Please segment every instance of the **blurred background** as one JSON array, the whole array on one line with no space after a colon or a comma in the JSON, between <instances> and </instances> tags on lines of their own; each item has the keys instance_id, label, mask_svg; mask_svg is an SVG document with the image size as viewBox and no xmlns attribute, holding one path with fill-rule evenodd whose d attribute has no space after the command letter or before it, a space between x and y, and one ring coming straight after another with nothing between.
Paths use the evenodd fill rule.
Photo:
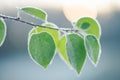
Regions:
<instances>
[{"instance_id":1,"label":"blurred background","mask_svg":"<svg viewBox=\"0 0 120 80\"><path fill-rule=\"evenodd\" d=\"M32 28L33 27L22 23L9 20L5 20L7 25L7 36L4 43L0 48L0 80L120 80L120 28L120 1L118 0L66 0L0 0L0 14L8 15L11 16L16 17L17 15L17 8L19 8L27 6L31 6L40 8L44 10L48 13L48 21L54 23L60 27L71 27L71 25L70 21L74 21L78 19L78 17L86 16L90 16L97 19L98 20L100 24L102 29L101 42L102 50L101 57L99 63L97 67L94 67L91 63L87 57L87 59L81 74L79 76L74 72L76 71L71 70L59 56L56 52L56 54L52 62L48 67L46 70L42 69L39 65L35 64L30 57L28 52L27 49L27 44L28 34L29 32ZM33 22L37 24L41 24L41 21L34 19L31 17L20 11L20 15L22 19Z\"/></svg>"}]
</instances>

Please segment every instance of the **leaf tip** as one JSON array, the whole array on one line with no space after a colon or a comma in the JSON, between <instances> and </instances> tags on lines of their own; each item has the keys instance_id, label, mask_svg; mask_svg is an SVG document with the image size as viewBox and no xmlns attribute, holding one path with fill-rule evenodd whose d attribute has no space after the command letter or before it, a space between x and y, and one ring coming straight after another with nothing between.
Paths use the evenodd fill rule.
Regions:
<instances>
[{"instance_id":1,"label":"leaf tip","mask_svg":"<svg viewBox=\"0 0 120 80\"><path fill-rule=\"evenodd\" d=\"M76 71L78 75L79 75L81 71L79 70Z\"/></svg>"}]
</instances>

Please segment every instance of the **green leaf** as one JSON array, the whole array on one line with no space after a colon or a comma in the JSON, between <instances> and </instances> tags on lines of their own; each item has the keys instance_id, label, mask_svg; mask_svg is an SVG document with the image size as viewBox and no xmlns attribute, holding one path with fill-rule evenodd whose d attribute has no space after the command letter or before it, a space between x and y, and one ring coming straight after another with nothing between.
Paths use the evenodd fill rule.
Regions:
<instances>
[{"instance_id":1,"label":"green leaf","mask_svg":"<svg viewBox=\"0 0 120 80\"><path fill-rule=\"evenodd\" d=\"M91 35L87 35L85 38L85 47L87 51L89 58L95 63L93 64L97 64L98 60L99 60L100 52L100 46L99 42L95 36Z\"/></svg>"},{"instance_id":2,"label":"green leaf","mask_svg":"<svg viewBox=\"0 0 120 80\"><path fill-rule=\"evenodd\" d=\"M64 36L63 35L59 41L58 47L57 48L59 52L59 54L64 61L68 64L70 64L68 58L66 51L66 37Z\"/></svg>"},{"instance_id":3,"label":"green leaf","mask_svg":"<svg viewBox=\"0 0 120 80\"><path fill-rule=\"evenodd\" d=\"M6 35L6 25L3 19L0 19L0 47L2 45L5 39Z\"/></svg>"},{"instance_id":4,"label":"green leaf","mask_svg":"<svg viewBox=\"0 0 120 80\"><path fill-rule=\"evenodd\" d=\"M30 31L29 36L31 36L33 34L43 32L48 32L53 38L56 46L56 48L59 42L59 35L60 33L56 30L45 28L40 27L36 27L34 28ZM43 24L43 26L52 27L53 28L57 28L57 26L51 23L47 23Z\"/></svg>"},{"instance_id":5,"label":"green leaf","mask_svg":"<svg viewBox=\"0 0 120 80\"><path fill-rule=\"evenodd\" d=\"M82 68L86 58L86 52L84 44L84 41L82 37L76 34L70 34L68 35L67 36L67 42L66 46L68 58L70 62L70 63L72 66L77 72L79 74Z\"/></svg>"},{"instance_id":6,"label":"green leaf","mask_svg":"<svg viewBox=\"0 0 120 80\"><path fill-rule=\"evenodd\" d=\"M47 20L47 15L43 10L31 7L25 7L20 10L22 10L28 14L30 14L32 16L44 21Z\"/></svg>"},{"instance_id":7,"label":"green leaf","mask_svg":"<svg viewBox=\"0 0 120 80\"><path fill-rule=\"evenodd\" d=\"M98 21L94 19L89 17L83 17L81 18L77 21L76 26L80 29L82 29L85 33L89 34L93 34L94 35L98 38L100 38L101 34L101 31L99 23L97 22Z\"/></svg>"},{"instance_id":8,"label":"green leaf","mask_svg":"<svg viewBox=\"0 0 120 80\"><path fill-rule=\"evenodd\" d=\"M54 55L55 51L55 44L53 38L52 39L51 35L46 32L40 32L42 33L34 34L32 35L29 42L29 51L31 55L32 58L43 67L46 68L52 59Z\"/></svg>"}]
</instances>

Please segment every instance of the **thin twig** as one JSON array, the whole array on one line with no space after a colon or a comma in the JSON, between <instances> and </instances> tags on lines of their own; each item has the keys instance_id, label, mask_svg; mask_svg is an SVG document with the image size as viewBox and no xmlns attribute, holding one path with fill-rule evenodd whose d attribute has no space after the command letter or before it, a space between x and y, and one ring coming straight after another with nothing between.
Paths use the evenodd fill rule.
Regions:
<instances>
[{"instance_id":1,"label":"thin twig","mask_svg":"<svg viewBox=\"0 0 120 80\"><path fill-rule=\"evenodd\" d=\"M70 28L54 28L40 25L29 22L22 20L20 18L8 16L1 14L0 13L0 18L13 20L16 21L30 25L35 27L38 26L44 28L52 29L55 30L64 31L69 32L67 31L75 32L79 32L79 30L78 29Z\"/></svg>"}]
</instances>

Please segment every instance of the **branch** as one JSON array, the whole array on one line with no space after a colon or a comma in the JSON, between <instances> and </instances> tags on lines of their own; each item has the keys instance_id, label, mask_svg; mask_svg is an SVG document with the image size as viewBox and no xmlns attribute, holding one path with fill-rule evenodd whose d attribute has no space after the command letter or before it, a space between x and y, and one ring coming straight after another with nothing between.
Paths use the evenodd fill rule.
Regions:
<instances>
[{"instance_id":1,"label":"branch","mask_svg":"<svg viewBox=\"0 0 120 80\"><path fill-rule=\"evenodd\" d=\"M53 28L49 27L36 24L22 20L20 18L8 16L0 14L0 18L13 20L16 21L30 25L35 27L38 26L44 28L53 29L54 30L65 31L68 32L66 31L71 31L78 32L79 30L71 28Z\"/></svg>"}]
</instances>

